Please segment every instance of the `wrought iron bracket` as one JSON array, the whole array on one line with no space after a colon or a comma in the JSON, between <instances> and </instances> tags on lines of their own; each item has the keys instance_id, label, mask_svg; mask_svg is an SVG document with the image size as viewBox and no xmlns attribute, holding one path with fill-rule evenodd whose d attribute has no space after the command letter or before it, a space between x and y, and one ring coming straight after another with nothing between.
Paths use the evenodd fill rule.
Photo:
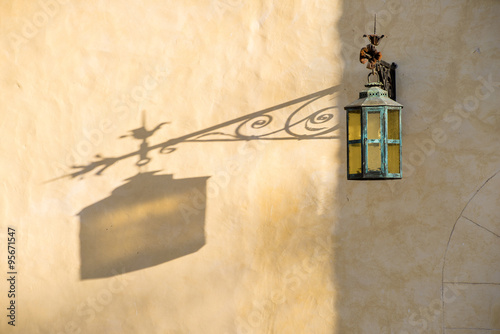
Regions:
<instances>
[{"instance_id":1,"label":"wrought iron bracket","mask_svg":"<svg viewBox=\"0 0 500 334\"><path fill-rule=\"evenodd\" d=\"M383 84L383 89L387 91L390 98L396 101L396 68L399 66L395 63L389 64L383 60L379 60L376 64L375 70L381 83Z\"/></svg>"}]
</instances>

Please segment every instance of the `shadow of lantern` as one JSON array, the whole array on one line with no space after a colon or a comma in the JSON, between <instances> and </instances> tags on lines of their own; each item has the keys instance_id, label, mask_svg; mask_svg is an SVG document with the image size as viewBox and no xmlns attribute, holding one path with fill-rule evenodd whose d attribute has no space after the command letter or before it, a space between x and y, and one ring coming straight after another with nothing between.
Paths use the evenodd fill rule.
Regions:
<instances>
[{"instance_id":1,"label":"shadow of lantern","mask_svg":"<svg viewBox=\"0 0 500 334\"><path fill-rule=\"evenodd\" d=\"M106 277L151 267L195 252L205 245L204 227L206 200L206 177L179 179L173 179L172 175L155 175L156 171L139 174L129 179L127 183L113 190L110 196L83 209L80 213L80 237L81 279L89 279Z\"/></svg>"}]
</instances>

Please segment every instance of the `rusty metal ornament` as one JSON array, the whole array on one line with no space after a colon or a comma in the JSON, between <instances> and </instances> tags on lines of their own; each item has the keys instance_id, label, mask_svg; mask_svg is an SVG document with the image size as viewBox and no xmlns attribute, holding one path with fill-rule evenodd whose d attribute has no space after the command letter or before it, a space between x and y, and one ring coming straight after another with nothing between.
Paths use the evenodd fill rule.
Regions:
<instances>
[{"instance_id":1,"label":"rusty metal ornament","mask_svg":"<svg viewBox=\"0 0 500 334\"><path fill-rule=\"evenodd\" d=\"M381 61L382 55L376 48L381 40L385 35L380 36L376 34L376 15L375 13L374 29L374 33L369 35L363 35L363 37L368 37L370 43L368 44L360 50L360 62L363 64L368 63L366 67L369 69L374 70L378 61Z\"/></svg>"}]
</instances>

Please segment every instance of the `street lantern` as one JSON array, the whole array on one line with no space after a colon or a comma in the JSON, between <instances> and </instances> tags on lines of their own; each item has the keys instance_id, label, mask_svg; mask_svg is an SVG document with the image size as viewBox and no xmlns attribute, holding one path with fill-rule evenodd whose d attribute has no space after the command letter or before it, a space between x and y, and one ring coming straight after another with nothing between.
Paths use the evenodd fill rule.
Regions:
<instances>
[{"instance_id":1,"label":"street lantern","mask_svg":"<svg viewBox=\"0 0 500 334\"><path fill-rule=\"evenodd\" d=\"M390 98L388 92L384 90L382 81L386 83L392 80L379 78L385 74L380 71L382 66L381 55L375 48L379 40L385 36L369 35L370 44L361 50L360 59L362 63L368 62L367 68L373 70L368 76L368 82L365 86L366 88L359 93L359 99L345 107L347 118L347 175L349 180L378 179L402 179L401 151L402 153L401 113L403 106ZM370 82L370 75L377 76L377 81ZM393 64L392 73L397 65ZM393 97L396 90L392 90Z\"/></svg>"}]
</instances>

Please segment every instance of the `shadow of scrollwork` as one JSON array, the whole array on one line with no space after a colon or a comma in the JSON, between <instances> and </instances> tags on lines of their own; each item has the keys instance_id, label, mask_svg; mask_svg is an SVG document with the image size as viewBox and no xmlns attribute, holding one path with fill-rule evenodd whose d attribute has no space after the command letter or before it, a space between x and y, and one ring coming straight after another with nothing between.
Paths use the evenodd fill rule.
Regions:
<instances>
[{"instance_id":1,"label":"shadow of scrollwork","mask_svg":"<svg viewBox=\"0 0 500 334\"><path fill-rule=\"evenodd\" d=\"M294 140L317 139L338 139L331 134L340 128L333 112L338 106L324 106L329 104L322 100L320 109L315 109L314 103L325 97L333 94L338 91L338 86L334 86L327 89L311 94L268 108L213 126L150 146L147 139L168 122L159 123L153 130L145 130L145 118L143 114L143 127L131 130L130 134L119 137L122 138L129 136L142 141L138 150L116 157L103 157L99 155L95 155L96 160L84 165L72 166L73 172L49 181L67 177L74 178L84 175L96 170L96 175L100 175L107 169L119 161L136 156L139 160L136 165L141 166L150 160L148 154L156 149L161 154L169 154L178 149L173 146L185 143L222 142L258 140Z\"/></svg>"},{"instance_id":2,"label":"shadow of scrollwork","mask_svg":"<svg viewBox=\"0 0 500 334\"><path fill-rule=\"evenodd\" d=\"M310 114L304 116L304 109L322 97L317 97L304 104L288 116L283 127L276 130L265 132L258 135L245 133L249 129L253 131L268 128L275 119L272 115L266 114L255 117L244 121L236 128L234 137L243 140L266 139L272 139L270 136L283 132L290 137L279 137L274 139L312 139L316 138L320 139L325 137L320 137L337 130L338 125L327 124L334 118L333 113L329 112L337 107L331 107L323 108ZM302 133L298 132L302 129ZM334 137L327 137L331 139Z\"/></svg>"},{"instance_id":3,"label":"shadow of scrollwork","mask_svg":"<svg viewBox=\"0 0 500 334\"><path fill-rule=\"evenodd\" d=\"M181 142L235 141L248 140L287 140L310 139L333 139L338 137L324 136L327 134L333 132L338 129L338 124L333 122L334 115L332 111L338 107L331 106L311 112L309 109L313 103L328 95L331 95L337 91L337 85L328 89L312 94L269 108L244 116L186 136L180 137L181 141L175 139L167 141L165 145L171 145ZM288 107L298 104L305 102L297 108L287 112ZM272 114L277 111L282 111L283 113L274 115Z\"/></svg>"}]
</instances>

